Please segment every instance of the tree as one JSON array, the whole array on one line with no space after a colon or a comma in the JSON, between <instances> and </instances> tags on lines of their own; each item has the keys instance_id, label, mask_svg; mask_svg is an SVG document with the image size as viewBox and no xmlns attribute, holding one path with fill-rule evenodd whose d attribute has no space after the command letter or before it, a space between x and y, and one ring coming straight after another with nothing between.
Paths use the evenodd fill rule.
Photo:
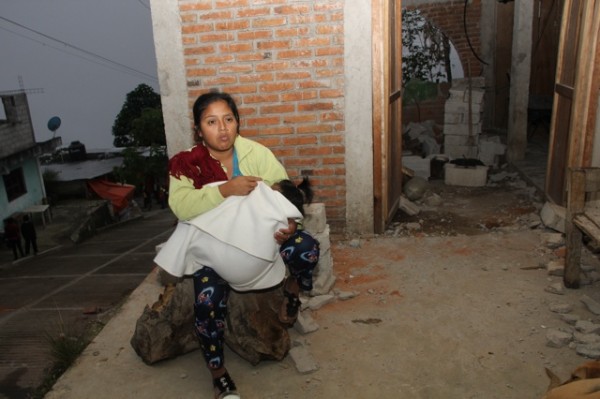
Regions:
<instances>
[{"instance_id":1,"label":"tree","mask_svg":"<svg viewBox=\"0 0 600 399\"><path fill-rule=\"evenodd\" d=\"M144 146L157 145L165 145L166 141L162 116L161 100L160 95L155 92L151 87L145 84L140 84L134 90L127 94L126 100L113 125L112 132L114 137L113 144L116 147Z\"/></svg>"},{"instance_id":2,"label":"tree","mask_svg":"<svg viewBox=\"0 0 600 399\"><path fill-rule=\"evenodd\" d=\"M113 172L119 182L135 185L139 189L145 186L148 181L159 184L165 184L168 174L168 157L164 146L151 146L149 153L143 152L134 147L128 147L123 152L123 164L119 167L115 167Z\"/></svg>"},{"instance_id":3,"label":"tree","mask_svg":"<svg viewBox=\"0 0 600 399\"><path fill-rule=\"evenodd\" d=\"M438 28L421 15L421 11L417 9L414 10L402 9L402 44L403 48L402 61L402 75L403 84L414 78L423 81L437 82L441 79L451 81L451 77L449 60L450 46L448 37Z\"/></svg>"},{"instance_id":4,"label":"tree","mask_svg":"<svg viewBox=\"0 0 600 399\"><path fill-rule=\"evenodd\" d=\"M136 145L141 146L154 146L158 145L162 146L166 145L166 141L162 111L161 109L151 108L142 109L142 114L137 118L132 121L132 125L131 134Z\"/></svg>"}]
</instances>

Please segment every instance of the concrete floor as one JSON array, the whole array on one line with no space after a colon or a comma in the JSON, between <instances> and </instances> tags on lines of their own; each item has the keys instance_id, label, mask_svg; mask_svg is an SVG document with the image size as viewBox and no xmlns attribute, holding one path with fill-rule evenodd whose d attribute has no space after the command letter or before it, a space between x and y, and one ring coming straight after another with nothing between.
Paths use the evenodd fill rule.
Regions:
<instances>
[{"instance_id":1,"label":"concrete floor","mask_svg":"<svg viewBox=\"0 0 600 399\"><path fill-rule=\"evenodd\" d=\"M169 210L156 210L141 217L104 230L81 244L71 245L66 241L57 238L56 232L64 228L64 221L58 219L44 228L38 227L40 253L14 262L12 252L4 247L0 253L0 350L0 398L30 398L34 388L41 383L50 364L48 336L57 337L61 332L74 336L87 327L100 327L109 320L122 302L148 275L154 268L153 260L156 245L166 240L173 227L174 217Z\"/></svg>"}]
</instances>

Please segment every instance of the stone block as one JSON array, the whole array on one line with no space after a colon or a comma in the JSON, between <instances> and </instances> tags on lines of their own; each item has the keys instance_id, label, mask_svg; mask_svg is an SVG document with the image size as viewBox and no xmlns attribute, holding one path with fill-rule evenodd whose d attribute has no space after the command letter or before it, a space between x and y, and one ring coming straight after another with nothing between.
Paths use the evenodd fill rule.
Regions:
<instances>
[{"instance_id":1,"label":"stone block","mask_svg":"<svg viewBox=\"0 0 600 399\"><path fill-rule=\"evenodd\" d=\"M548 202L546 202L543 206L540 212L540 216L542 221L546 227L553 229L558 232L565 233L565 227L566 209L558 205Z\"/></svg>"},{"instance_id":2,"label":"stone block","mask_svg":"<svg viewBox=\"0 0 600 399\"><path fill-rule=\"evenodd\" d=\"M478 146L445 146L445 154L454 159L457 158L478 158Z\"/></svg>"},{"instance_id":3,"label":"stone block","mask_svg":"<svg viewBox=\"0 0 600 399\"><path fill-rule=\"evenodd\" d=\"M444 125L444 135L473 135L471 136L479 135L482 131L482 123L480 122L471 124L471 133L469 130L469 124L450 124Z\"/></svg>"},{"instance_id":4,"label":"stone block","mask_svg":"<svg viewBox=\"0 0 600 399\"><path fill-rule=\"evenodd\" d=\"M416 155L402 155L402 165L411 169L414 171L414 175L427 179L430 177L430 159L426 158Z\"/></svg>"},{"instance_id":5,"label":"stone block","mask_svg":"<svg viewBox=\"0 0 600 399\"><path fill-rule=\"evenodd\" d=\"M474 167L469 167L457 166L457 165L449 163L445 165L445 184L450 185L474 187L486 186L488 167L479 165Z\"/></svg>"},{"instance_id":6,"label":"stone block","mask_svg":"<svg viewBox=\"0 0 600 399\"><path fill-rule=\"evenodd\" d=\"M497 166L499 157L500 156L506 153L506 145L502 144L498 136L480 136L479 145L479 158L484 164L492 166Z\"/></svg>"},{"instance_id":7,"label":"stone block","mask_svg":"<svg viewBox=\"0 0 600 399\"><path fill-rule=\"evenodd\" d=\"M479 143L479 136L458 135L444 134L444 147L457 146L477 146Z\"/></svg>"},{"instance_id":8,"label":"stone block","mask_svg":"<svg viewBox=\"0 0 600 399\"><path fill-rule=\"evenodd\" d=\"M459 113L460 114L468 115L469 107L468 103L463 102L462 99L449 99L445 102L444 109L445 114ZM483 110L482 106L478 104L471 104L471 111L472 115L481 114Z\"/></svg>"},{"instance_id":9,"label":"stone block","mask_svg":"<svg viewBox=\"0 0 600 399\"><path fill-rule=\"evenodd\" d=\"M324 203L313 203L304 207L305 215L303 222L305 229L313 234L319 233L324 231L326 227L326 212Z\"/></svg>"}]
</instances>

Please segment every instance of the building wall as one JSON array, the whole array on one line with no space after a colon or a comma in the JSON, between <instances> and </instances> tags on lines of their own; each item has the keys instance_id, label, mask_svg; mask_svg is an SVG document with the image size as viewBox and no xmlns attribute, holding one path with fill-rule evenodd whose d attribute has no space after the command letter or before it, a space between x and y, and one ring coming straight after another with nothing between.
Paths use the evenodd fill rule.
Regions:
<instances>
[{"instance_id":1,"label":"building wall","mask_svg":"<svg viewBox=\"0 0 600 399\"><path fill-rule=\"evenodd\" d=\"M180 0L178 4L181 24L181 47L189 112L192 102L202 93L215 88L232 94L239 105L241 117L241 134L260 142L271 148L284 165L293 180L305 175L310 177L315 189L315 202L325 202L328 221L336 231L344 228L346 212L344 93L344 2L340 0L255 2L242 0L221 2ZM186 132L178 131L186 137L175 141L178 145L191 141L191 121ZM153 1L153 20L161 18L156 11L162 6ZM159 59L159 77L169 72L162 70ZM160 46L160 39L155 32L155 42Z\"/></svg>"},{"instance_id":2,"label":"building wall","mask_svg":"<svg viewBox=\"0 0 600 399\"><path fill-rule=\"evenodd\" d=\"M43 182L39 170L37 159L31 158L22 163L23 173L27 192L23 195L10 202L8 201L3 179L0 179L0 217L2 221L7 217L19 212L30 206L40 204L41 200L44 196Z\"/></svg>"},{"instance_id":3,"label":"building wall","mask_svg":"<svg viewBox=\"0 0 600 399\"><path fill-rule=\"evenodd\" d=\"M11 95L1 95L2 103L4 108L6 119L0 120L0 158L3 158L36 145L26 94L22 93L16 93Z\"/></svg>"}]
</instances>

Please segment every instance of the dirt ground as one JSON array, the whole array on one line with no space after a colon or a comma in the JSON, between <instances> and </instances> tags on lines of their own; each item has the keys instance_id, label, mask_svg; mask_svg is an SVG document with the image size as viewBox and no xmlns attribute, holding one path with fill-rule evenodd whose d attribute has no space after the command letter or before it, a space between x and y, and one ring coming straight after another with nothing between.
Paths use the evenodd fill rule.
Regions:
<instances>
[{"instance_id":1,"label":"dirt ground","mask_svg":"<svg viewBox=\"0 0 600 399\"><path fill-rule=\"evenodd\" d=\"M539 211L543 204L533 187L529 186L515 173L503 173L496 176L499 182L483 187L474 188L447 186L440 181L431 181L423 198L415 201L422 211L413 217L399 211L385 236L334 243L333 249L336 290L360 293L356 298L326 306L313 315L330 330L335 326L346 326L341 334L348 335L337 344L334 336L323 348L318 342L320 338L311 339L311 348L318 344L321 359L335 359L331 372L340 373L359 386L352 397L377 397L384 393L392 397L429 398L538 398L545 392L548 382L544 368L551 369L564 380L573 368L587 360L577 354L574 345L556 349L547 345L546 333L553 328L574 331L549 308L556 304L569 304L580 319L599 320L579 301L584 294L599 300L598 283L575 290L565 290L562 295L546 291L547 286L562 282L562 277L549 275L545 268L546 263L564 256L564 247L555 248L545 242L546 237L558 233L547 228L540 222ZM586 252L585 265L598 269L598 259ZM365 365L371 369L366 374Z\"/></svg>"},{"instance_id":2,"label":"dirt ground","mask_svg":"<svg viewBox=\"0 0 600 399\"><path fill-rule=\"evenodd\" d=\"M533 188L524 183L516 174L506 173L495 177L499 181L491 186L472 188L446 186L440 181L431 181L422 199L414 201L421 210L418 215L408 216L400 211L385 234L375 237L331 237L336 300L317 310L304 310L319 326L317 331L303 335L290 328L293 346L303 346L317 370L307 373L300 373L289 356L280 362L264 361L254 366L228 350L227 366L244 399L406 398L417 399L541 399L549 383L544 368L549 368L564 380L575 367L588 359L578 355L575 344L558 348L548 346L546 335L551 329L574 330L552 308L556 305L571 305L571 316L600 323L580 300L584 294L600 302L599 282L559 293L548 292L548 287L562 283L562 276L550 276L544 265L560 258L565 251L547 244L547 237L557 234L540 223L539 211L543 204ZM211 383L198 351L151 366L144 365L128 344L133 322L141 310L140 297L128 302L84 353L79 362L56 386L53 398L70 399L85 397L212 398ZM599 269L597 257L586 251L583 263L587 269ZM134 296L143 297L151 285L145 284ZM344 301L341 294L355 294Z\"/></svg>"}]
</instances>

